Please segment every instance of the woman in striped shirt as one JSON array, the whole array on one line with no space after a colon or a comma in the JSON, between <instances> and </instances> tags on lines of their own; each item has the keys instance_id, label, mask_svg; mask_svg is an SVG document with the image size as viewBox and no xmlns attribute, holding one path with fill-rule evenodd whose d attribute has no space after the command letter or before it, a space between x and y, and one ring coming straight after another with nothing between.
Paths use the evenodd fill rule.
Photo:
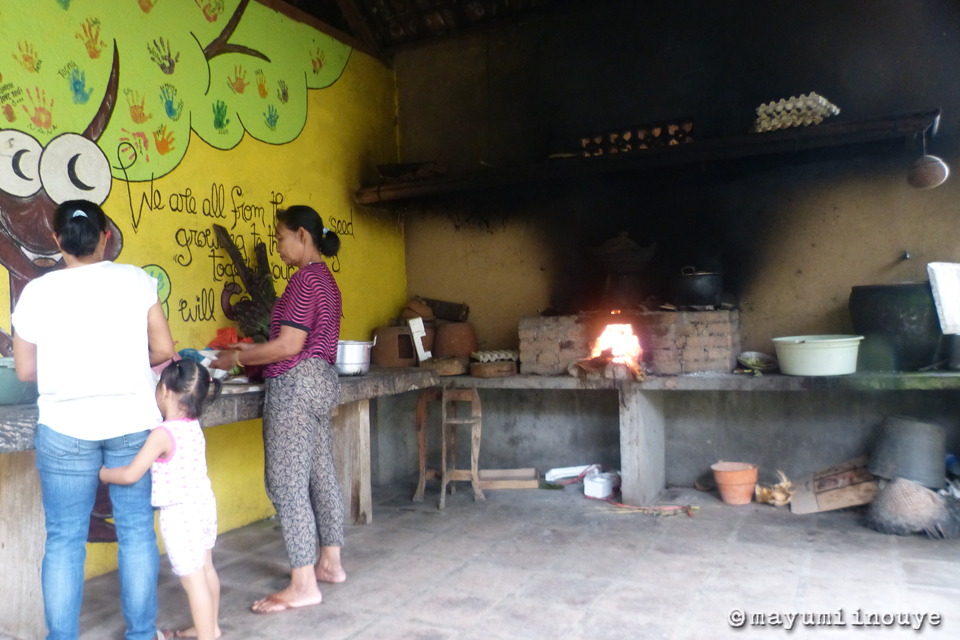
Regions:
<instances>
[{"instance_id":1,"label":"woman in striped shirt","mask_svg":"<svg viewBox=\"0 0 960 640\"><path fill-rule=\"evenodd\" d=\"M298 268L272 311L270 341L261 344L233 344L210 366L229 370L238 365L265 365L266 391L263 420L265 455L265 482L268 496L275 506L292 569L290 586L253 604L254 613L270 613L319 604L322 597L316 581L343 582L347 577L339 559L343 540L343 501L333 466L331 440L331 412L339 397L340 389L335 365L341 318L341 296L336 281L321 256L335 257L341 244L337 234L325 228L318 213L308 206L293 206L276 214L277 251L285 264ZM320 552L317 558L318 536Z\"/></svg>"}]
</instances>

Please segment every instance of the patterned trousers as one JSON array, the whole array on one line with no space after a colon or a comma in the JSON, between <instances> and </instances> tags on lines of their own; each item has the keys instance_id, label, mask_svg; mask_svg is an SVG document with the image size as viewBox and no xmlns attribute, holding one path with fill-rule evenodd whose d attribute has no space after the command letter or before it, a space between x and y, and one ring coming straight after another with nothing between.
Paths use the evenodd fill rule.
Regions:
<instances>
[{"instance_id":1,"label":"patterned trousers","mask_svg":"<svg viewBox=\"0 0 960 640\"><path fill-rule=\"evenodd\" d=\"M335 473L332 456L331 412L340 394L339 379L333 366L318 358L307 358L280 376L267 378L263 422L263 434L265 450L265 481L267 494L276 508L291 567L298 568L314 564L317 559L317 545L326 546L343 546L344 500Z\"/></svg>"}]
</instances>

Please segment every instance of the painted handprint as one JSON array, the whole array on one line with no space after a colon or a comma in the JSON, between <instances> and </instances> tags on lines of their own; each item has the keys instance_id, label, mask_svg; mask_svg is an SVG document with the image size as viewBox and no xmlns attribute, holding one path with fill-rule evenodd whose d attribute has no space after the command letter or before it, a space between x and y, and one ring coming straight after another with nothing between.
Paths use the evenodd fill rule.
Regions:
<instances>
[{"instance_id":1,"label":"painted handprint","mask_svg":"<svg viewBox=\"0 0 960 640\"><path fill-rule=\"evenodd\" d=\"M95 59L99 58L103 49L106 45L100 38L100 20L88 18L85 23L81 25L82 32L76 33L76 38L84 42L88 54L91 59Z\"/></svg>"},{"instance_id":2,"label":"painted handprint","mask_svg":"<svg viewBox=\"0 0 960 640\"><path fill-rule=\"evenodd\" d=\"M273 131L275 130L279 117L279 115L276 109L273 105L268 105L268 111L263 114L265 118L265 123L270 130Z\"/></svg>"},{"instance_id":3,"label":"painted handprint","mask_svg":"<svg viewBox=\"0 0 960 640\"><path fill-rule=\"evenodd\" d=\"M214 128L221 132L230 123L230 119L226 117L227 115L227 105L223 101L217 100L213 106L214 120Z\"/></svg>"},{"instance_id":4,"label":"painted handprint","mask_svg":"<svg viewBox=\"0 0 960 640\"><path fill-rule=\"evenodd\" d=\"M289 97L288 87L284 81L280 80L278 83L278 97L282 104L287 104Z\"/></svg>"},{"instance_id":5,"label":"painted handprint","mask_svg":"<svg viewBox=\"0 0 960 640\"><path fill-rule=\"evenodd\" d=\"M176 63L179 61L180 52L173 53L171 49L171 43L169 39L165 41L162 37L158 40L153 40L152 47L149 43L147 46L152 61L157 64L163 73L169 75L174 73Z\"/></svg>"},{"instance_id":6,"label":"painted handprint","mask_svg":"<svg viewBox=\"0 0 960 640\"><path fill-rule=\"evenodd\" d=\"M3 112L4 116L8 122L12 123L16 121L16 114L14 110L12 105L6 104L3 108Z\"/></svg>"},{"instance_id":7,"label":"painted handprint","mask_svg":"<svg viewBox=\"0 0 960 640\"><path fill-rule=\"evenodd\" d=\"M172 121L178 121L181 115L184 106L182 99L177 100L177 88L170 84L164 84L161 88L160 98L163 103L166 114Z\"/></svg>"},{"instance_id":8,"label":"painted handprint","mask_svg":"<svg viewBox=\"0 0 960 640\"><path fill-rule=\"evenodd\" d=\"M88 101L93 90L92 87L85 91L86 87L85 82L85 73L76 67L72 67L68 79L74 104L84 104Z\"/></svg>"},{"instance_id":9,"label":"painted handprint","mask_svg":"<svg viewBox=\"0 0 960 640\"><path fill-rule=\"evenodd\" d=\"M145 112L145 99L142 95L135 91L128 91L126 94L130 112L130 116L134 123L143 124L154 116Z\"/></svg>"},{"instance_id":10,"label":"painted handprint","mask_svg":"<svg viewBox=\"0 0 960 640\"><path fill-rule=\"evenodd\" d=\"M261 98L266 98L268 94L267 83L266 77L261 68L256 71L256 76L259 94Z\"/></svg>"},{"instance_id":11,"label":"painted handprint","mask_svg":"<svg viewBox=\"0 0 960 640\"><path fill-rule=\"evenodd\" d=\"M150 11L156 3L155 1L147 0L138 0L138 4L144 13L149 13Z\"/></svg>"},{"instance_id":12,"label":"painted handprint","mask_svg":"<svg viewBox=\"0 0 960 640\"><path fill-rule=\"evenodd\" d=\"M132 163L135 162L138 152L143 154L146 162L149 162L149 141L145 133L138 131L131 132L124 128L120 129L127 135L119 137L120 143L125 143L129 148L128 160Z\"/></svg>"},{"instance_id":13,"label":"painted handprint","mask_svg":"<svg viewBox=\"0 0 960 640\"><path fill-rule=\"evenodd\" d=\"M48 107L45 92L36 87L36 100L27 88L27 95L34 110L32 115L26 105L21 105L30 118L31 122L36 126L45 130L49 130L53 127L52 120L52 109L54 105L53 99L51 99Z\"/></svg>"},{"instance_id":14,"label":"painted handprint","mask_svg":"<svg viewBox=\"0 0 960 640\"><path fill-rule=\"evenodd\" d=\"M228 75L227 80L228 86L236 93L244 94L245 87L250 84L245 80L246 73L240 65L235 66L234 77L232 80Z\"/></svg>"},{"instance_id":15,"label":"painted handprint","mask_svg":"<svg viewBox=\"0 0 960 640\"><path fill-rule=\"evenodd\" d=\"M216 21L219 16L224 10L224 4L223 0L195 0L197 6L201 8L206 19L211 23Z\"/></svg>"},{"instance_id":16,"label":"painted handprint","mask_svg":"<svg viewBox=\"0 0 960 640\"><path fill-rule=\"evenodd\" d=\"M166 125L164 124L159 127L153 134L157 151L162 155L165 155L176 148L173 146L175 139L172 132L167 132Z\"/></svg>"},{"instance_id":17,"label":"painted handprint","mask_svg":"<svg viewBox=\"0 0 960 640\"><path fill-rule=\"evenodd\" d=\"M325 62L325 54L321 50L317 49L316 53L315 53L312 58L313 74L318 75L322 69Z\"/></svg>"},{"instance_id":18,"label":"painted handprint","mask_svg":"<svg viewBox=\"0 0 960 640\"><path fill-rule=\"evenodd\" d=\"M39 70L42 62L39 58L34 46L28 41L18 42L18 48L20 52L19 56L14 53L13 58L27 71L36 74Z\"/></svg>"}]
</instances>

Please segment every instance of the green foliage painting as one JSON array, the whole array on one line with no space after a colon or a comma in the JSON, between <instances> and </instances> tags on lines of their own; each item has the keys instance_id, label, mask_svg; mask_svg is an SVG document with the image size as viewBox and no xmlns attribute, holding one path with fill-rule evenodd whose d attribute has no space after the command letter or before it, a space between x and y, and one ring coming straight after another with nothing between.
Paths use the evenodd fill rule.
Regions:
<instances>
[{"instance_id":1,"label":"green foliage painting","mask_svg":"<svg viewBox=\"0 0 960 640\"><path fill-rule=\"evenodd\" d=\"M263 142L282 145L297 138L307 119L307 90L328 87L341 76L352 49L311 28L250 0L39 0L33 3L0 0L0 129L16 129L29 134L43 146L62 133L83 133L100 112L110 119L97 143L109 160L113 177L141 182L165 175L176 167L185 154L191 129L212 147L225 150L236 146L246 133ZM111 74L119 71L119 82L111 84Z\"/></svg>"}]
</instances>

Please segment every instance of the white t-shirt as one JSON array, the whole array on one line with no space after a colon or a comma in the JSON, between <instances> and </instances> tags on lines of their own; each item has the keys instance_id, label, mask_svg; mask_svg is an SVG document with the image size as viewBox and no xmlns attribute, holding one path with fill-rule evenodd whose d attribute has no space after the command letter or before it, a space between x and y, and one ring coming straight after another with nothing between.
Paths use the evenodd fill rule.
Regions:
<instances>
[{"instance_id":1,"label":"white t-shirt","mask_svg":"<svg viewBox=\"0 0 960 640\"><path fill-rule=\"evenodd\" d=\"M103 262L48 273L26 285L11 317L15 332L22 339L36 345L39 398L39 422L62 434L86 440L101 440L150 429L162 421L155 399L156 378L150 366L147 321L149 308L158 301L156 280L139 267Z\"/></svg>"}]
</instances>

